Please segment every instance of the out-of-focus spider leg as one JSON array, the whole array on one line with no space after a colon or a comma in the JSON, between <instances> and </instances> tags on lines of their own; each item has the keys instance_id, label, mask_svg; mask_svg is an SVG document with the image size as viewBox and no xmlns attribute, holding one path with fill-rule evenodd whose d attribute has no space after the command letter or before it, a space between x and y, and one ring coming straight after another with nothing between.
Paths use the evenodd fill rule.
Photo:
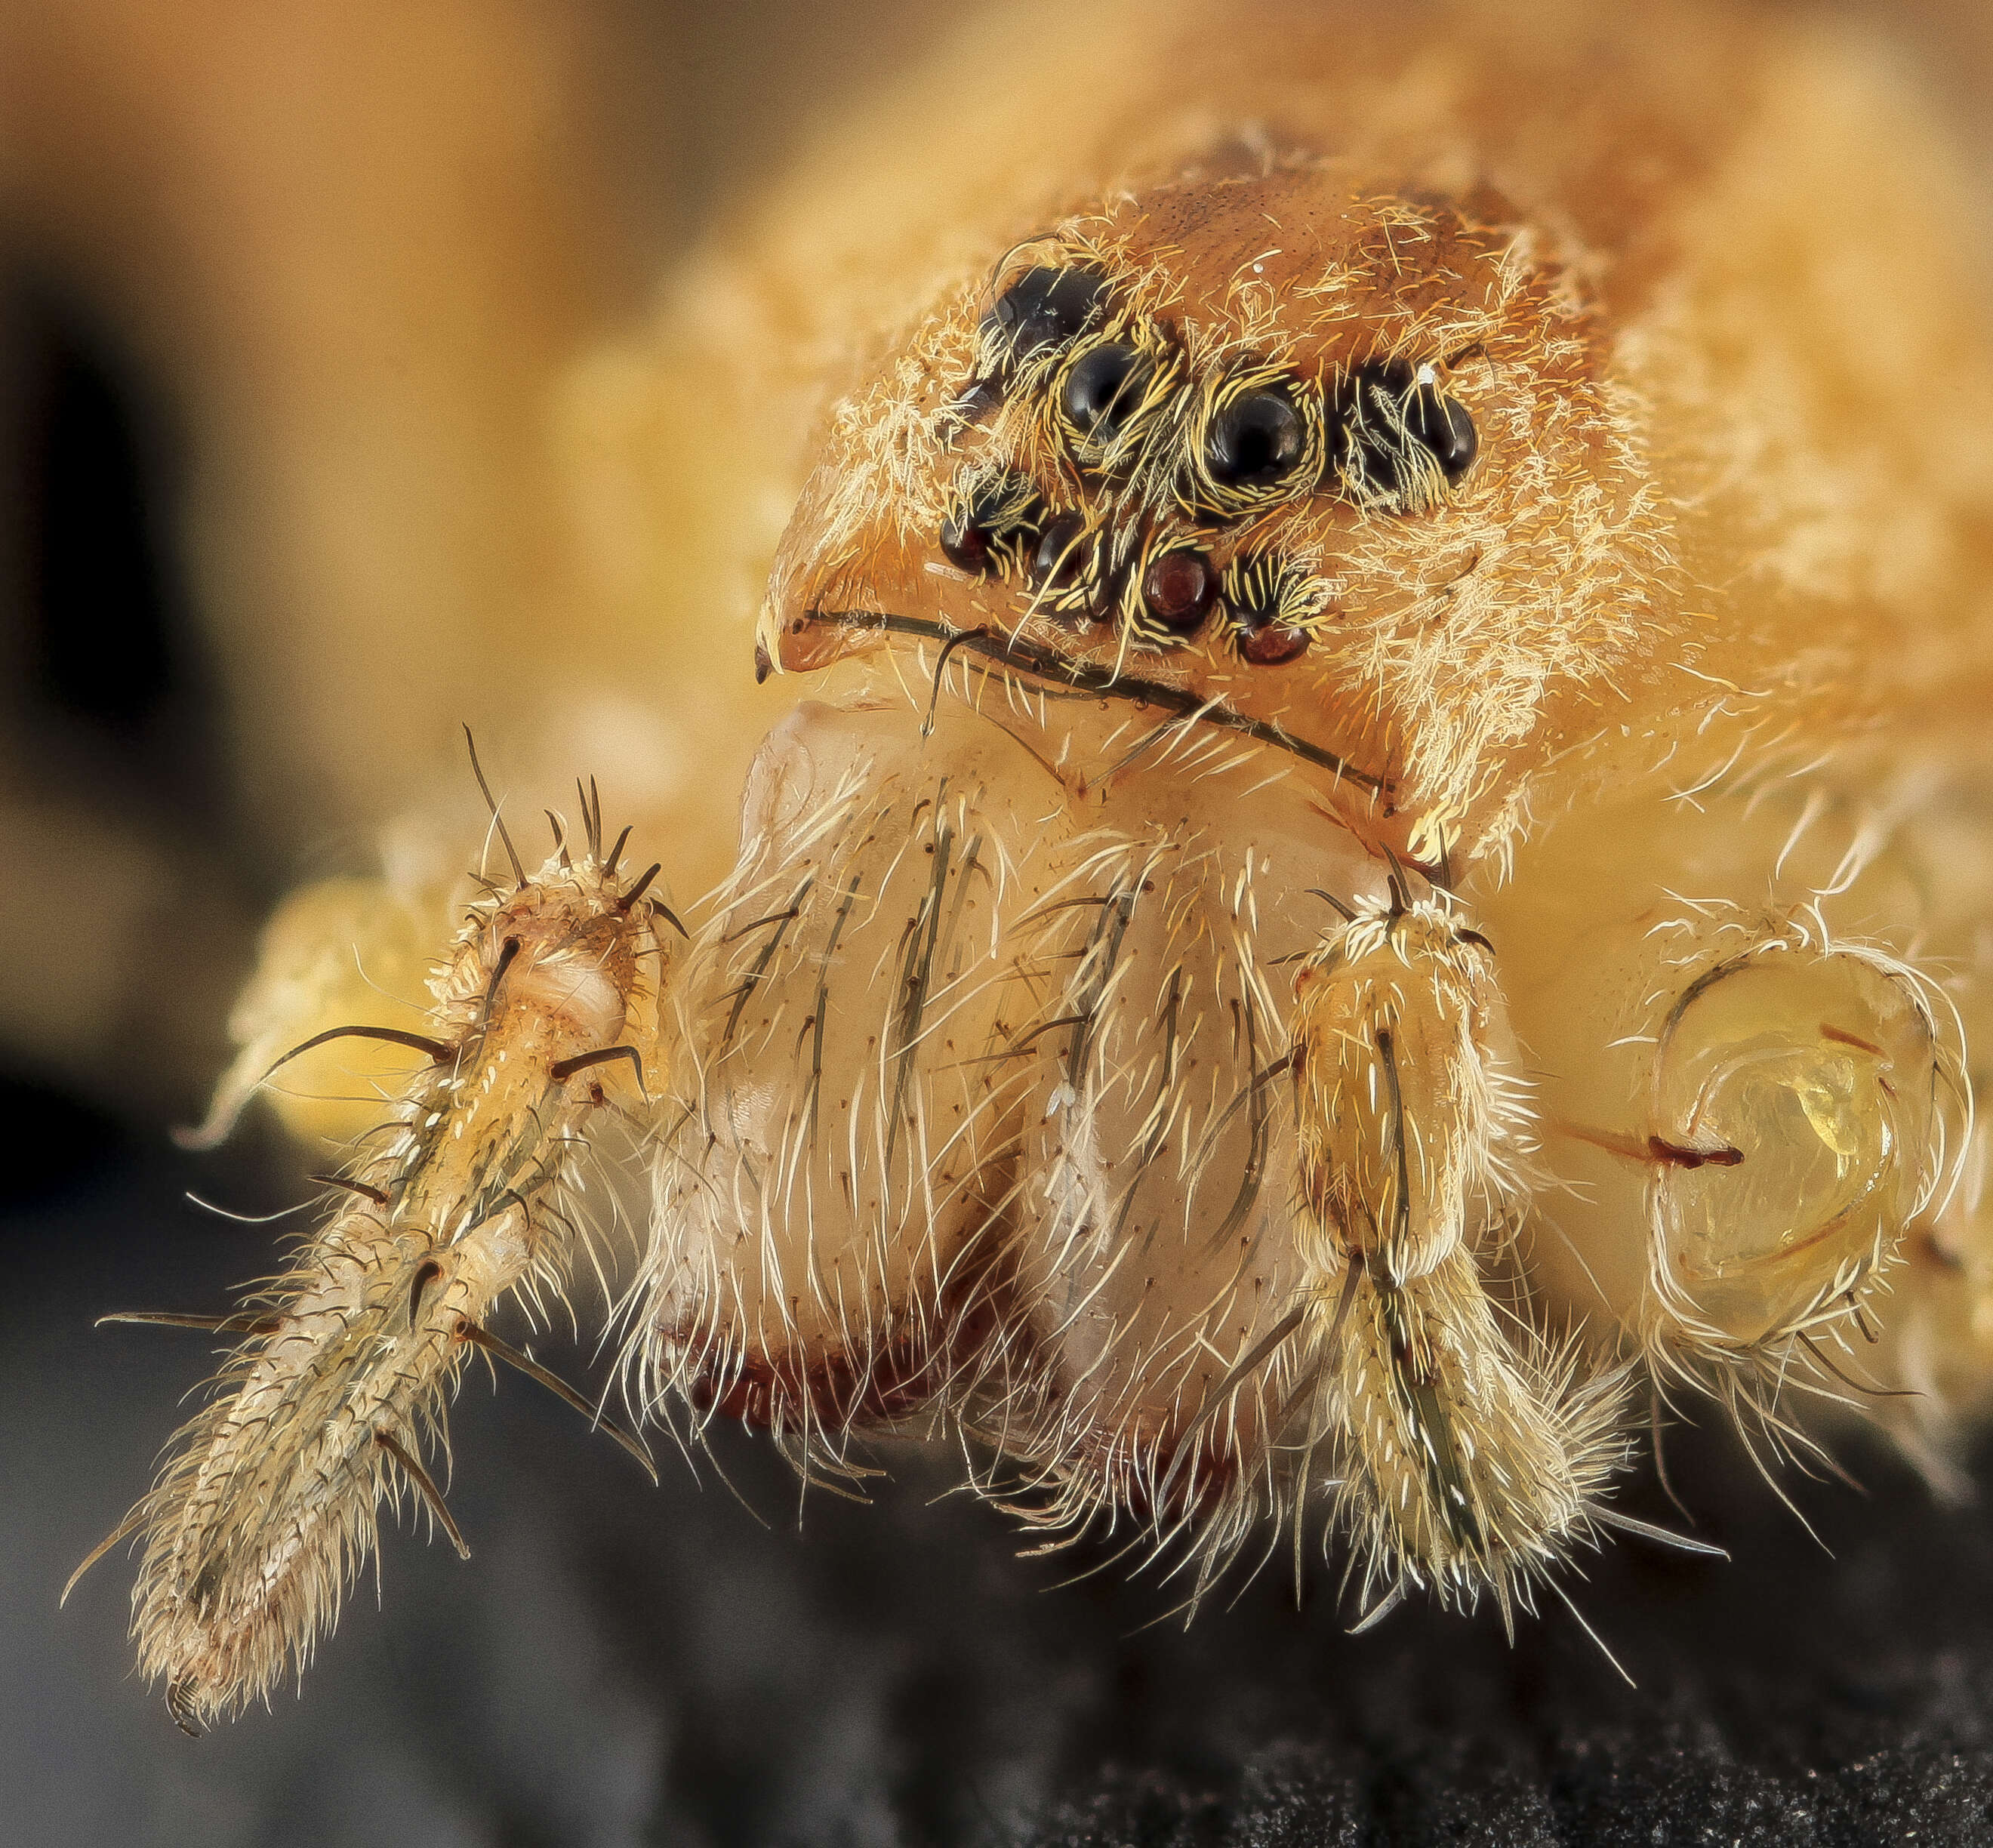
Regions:
<instances>
[{"instance_id":1,"label":"out-of-focus spider leg","mask_svg":"<svg viewBox=\"0 0 1993 1848\"><path fill-rule=\"evenodd\" d=\"M379 1501L409 1486L461 1551L466 1549L422 1457L442 1445L449 1394L473 1348L513 1361L572 1399L572 1392L484 1327L485 1319L514 1291L562 1293L583 1234L568 1192L597 1117L617 1091L637 1098L659 1061L659 998L671 951L670 914L651 891L657 869L632 876L603 845L598 811L589 811L586 848L559 852L532 876L511 854L515 884L477 904L432 985L436 1000L420 1034L385 1030L425 1063L340 1176L337 1209L286 1270L254 1296L248 1339L224 1366L214 1398L186 1426L134 1521L146 1534L133 1612L142 1671L165 1679L174 1716L190 1731L263 1694L332 1628L346 1588L373 1546ZM357 1026L313 1037L375 1037L385 1030Z\"/></svg>"}]
</instances>

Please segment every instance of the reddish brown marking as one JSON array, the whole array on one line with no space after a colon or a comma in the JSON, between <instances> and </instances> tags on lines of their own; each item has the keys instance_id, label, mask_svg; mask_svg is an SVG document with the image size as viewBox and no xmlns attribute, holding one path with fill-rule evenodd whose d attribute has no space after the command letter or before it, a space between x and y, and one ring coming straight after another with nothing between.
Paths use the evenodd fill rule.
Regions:
<instances>
[{"instance_id":1,"label":"reddish brown marking","mask_svg":"<svg viewBox=\"0 0 1993 1848\"><path fill-rule=\"evenodd\" d=\"M1626 1160L1694 1169L1708 1165L1727 1167L1739 1165L1745 1158L1742 1151L1725 1144L1713 1149L1699 1149L1673 1143L1653 1134L1643 1140L1626 1133L1560 1122L1550 1126L1558 1132Z\"/></svg>"},{"instance_id":2,"label":"reddish brown marking","mask_svg":"<svg viewBox=\"0 0 1993 1848\"><path fill-rule=\"evenodd\" d=\"M724 1362L716 1359L688 1386L687 1396L696 1411L714 1412L758 1429L794 1428L805 1423L836 1431L891 1423L916 1413L932 1401L947 1378L948 1368L932 1351L922 1358L912 1339L904 1337L882 1344L869 1355L836 1354L805 1361L791 1351L776 1358L752 1354L729 1365L723 1385L716 1374Z\"/></svg>"},{"instance_id":3,"label":"reddish brown marking","mask_svg":"<svg viewBox=\"0 0 1993 1848\"><path fill-rule=\"evenodd\" d=\"M1277 666L1294 661L1308 647L1311 637L1307 630L1282 624L1270 623L1240 633L1236 642L1240 653L1247 661L1256 665Z\"/></svg>"},{"instance_id":4,"label":"reddish brown marking","mask_svg":"<svg viewBox=\"0 0 1993 1848\"><path fill-rule=\"evenodd\" d=\"M1880 1059L1887 1057L1882 1048L1861 1037L1827 1023L1822 1023L1819 1030L1822 1037L1828 1040L1854 1047Z\"/></svg>"},{"instance_id":5,"label":"reddish brown marking","mask_svg":"<svg viewBox=\"0 0 1993 1848\"><path fill-rule=\"evenodd\" d=\"M1670 1165L1693 1169L1708 1165L1728 1167L1740 1164L1744 1158L1742 1152L1729 1146L1721 1146L1713 1149L1701 1149L1670 1143L1656 1135L1648 1137L1648 1149L1653 1160Z\"/></svg>"}]
</instances>

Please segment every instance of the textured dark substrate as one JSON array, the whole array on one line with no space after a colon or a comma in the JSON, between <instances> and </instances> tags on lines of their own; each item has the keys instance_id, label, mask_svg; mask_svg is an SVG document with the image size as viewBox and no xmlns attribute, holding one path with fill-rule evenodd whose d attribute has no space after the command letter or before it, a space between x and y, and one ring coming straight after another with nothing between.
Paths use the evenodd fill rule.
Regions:
<instances>
[{"instance_id":1,"label":"textured dark substrate","mask_svg":"<svg viewBox=\"0 0 1993 1848\"><path fill-rule=\"evenodd\" d=\"M1824 1844L1993 1840L1993 1531L1978 1511L1939 1509L1909 1473L1872 1447L1850 1457L1871 1497L1806 1484L1800 1498L1837 1556L1821 1553L1712 1433L1676 1446L1684 1492L1737 1562L1727 1568L1622 1546L1572 1589L1640 1686L1626 1689L1561 1608L1505 1646L1497 1624L1407 1609L1361 1639L1345 1636L1323 1573L1301 1611L1277 1573L1195 1624L1140 1628L1169 1607L1167 1590L1110 1571L1054 1590L1084 1557L1019 1561L1003 1521L946 1488L946 1460L901 1453L870 1509L813 1493L799 1533L794 1482L762 1444L729 1433L720 1457L764 1528L713 1477L668 1456L662 1491L525 1381L472 1384L457 1410L452 1503L475 1549L468 1566L406 1531L387 1538L380 1609L365 1587L304 1689L196 1744L128 1676L122 1628L129 1563L107 1560L59 1615L54 1597L70 1566L125 1511L206 1364L203 1336L88 1326L112 1307L212 1307L268 1265L278 1227L240 1226L197 1213L178 1197L191 1184L238 1205L281 1204L276 1183L248 1156L203 1167L133 1156L104 1143L67 1186L8 1211L0 1464L0 1798L9 1839L40 1845L728 1843ZM1673 1517L1645 1484L1627 1505L1654 1518ZM541 1350L576 1372L592 1365L557 1340Z\"/></svg>"}]
</instances>

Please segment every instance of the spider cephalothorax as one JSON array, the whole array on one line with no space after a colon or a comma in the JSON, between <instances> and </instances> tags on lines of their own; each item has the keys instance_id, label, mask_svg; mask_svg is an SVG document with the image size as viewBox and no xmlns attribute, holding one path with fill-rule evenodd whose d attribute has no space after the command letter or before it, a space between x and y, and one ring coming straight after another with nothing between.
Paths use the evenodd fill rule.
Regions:
<instances>
[{"instance_id":1,"label":"spider cephalothorax","mask_svg":"<svg viewBox=\"0 0 1993 1848\"><path fill-rule=\"evenodd\" d=\"M846 403L783 550L764 620L764 649L790 668L820 665L898 624L937 636L973 630L1020 666L1047 656L1083 685L1167 688L1216 716L1298 744L1397 849L1432 859L1485 832L1493 811L1562 740L1574 707L1605 680L1647 671L1660 630L1651 605L1669 579L1665 523L1645 471L1632 398L1611 380L1608 336L1543 242L1492 195L1462 204L1396 195L1341 164L1304 162L1233 181L1164 186L1116 197L1020 244L922 326L879 381Z\"/></svg>"}]
</instances>

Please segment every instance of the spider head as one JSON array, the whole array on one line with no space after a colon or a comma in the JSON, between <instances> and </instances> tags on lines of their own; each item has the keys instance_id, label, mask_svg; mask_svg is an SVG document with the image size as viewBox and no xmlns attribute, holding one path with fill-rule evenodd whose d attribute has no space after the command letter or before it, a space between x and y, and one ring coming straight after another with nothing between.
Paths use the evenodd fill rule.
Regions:
<instances>
[{"instance_id":1,"label":"spider head","mask_svg":"<svg viewBox=\"0 0 1993 1848\"><path fill-rule=\"evenodd\" d=\"M761 623L767 661L805 670L858 651L980 630L979 656L1104 685L1166 685L1306 742L1338 764L1367 767L1387 804L1437 817L1444 841L1499 804L1506 781L1591 729L1630 661L1654 651L1653 596L1668 566L1629 404L1611 380L1608 341L1571 279L1492 195L1464 204L1384 192L1344 165L1308 162L1239 179L1188 181L1113 197L1017 246L921 321L869 387L845 401L782 545Z\"/></svg>"}]
</instances>

